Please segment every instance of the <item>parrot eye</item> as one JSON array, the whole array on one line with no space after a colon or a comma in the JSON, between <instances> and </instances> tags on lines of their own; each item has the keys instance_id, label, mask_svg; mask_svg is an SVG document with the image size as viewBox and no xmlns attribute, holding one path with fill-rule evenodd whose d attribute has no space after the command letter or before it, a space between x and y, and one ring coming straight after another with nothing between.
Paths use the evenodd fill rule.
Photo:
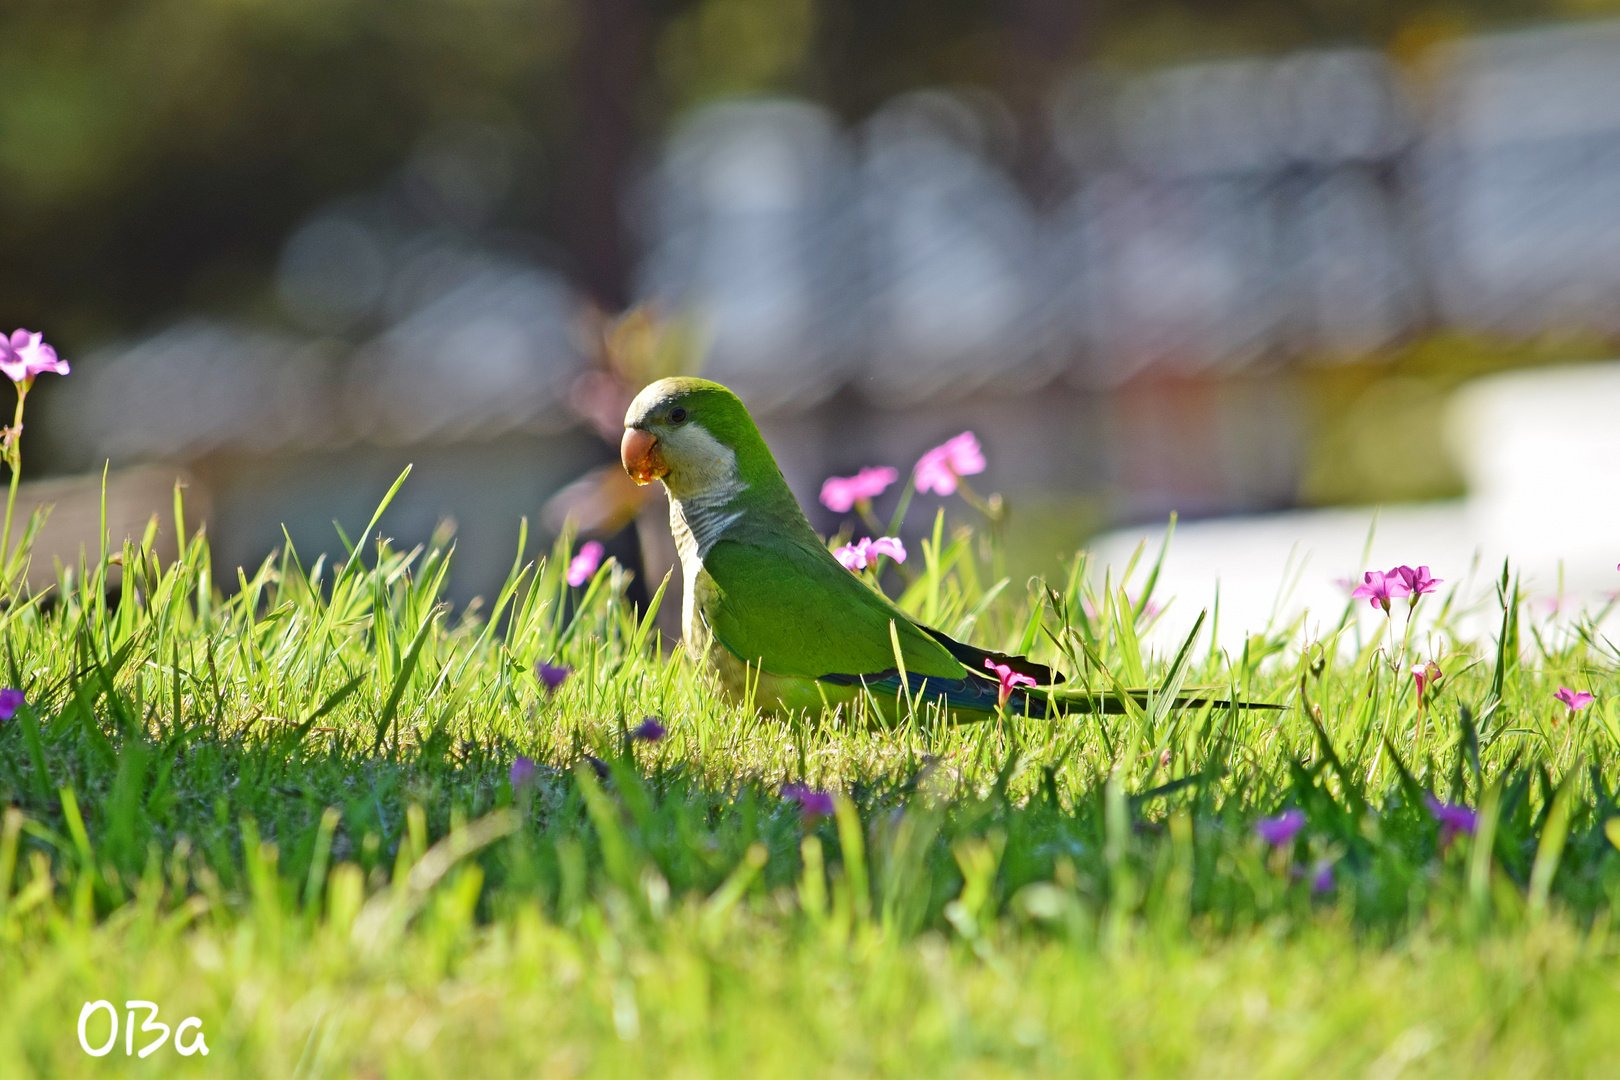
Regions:
<instances>
[{"instance_id":1,"label":"parrot eye","mask_svg":"<svg viewBox=\"0 0 1620 1080\"><path fill-rule=\"evenodd\" d=\"M688 418L688 413L686 409L682 407L676 407L669 412L669 421L676 424L684 423Z\"/></svg>"}]
</instances>

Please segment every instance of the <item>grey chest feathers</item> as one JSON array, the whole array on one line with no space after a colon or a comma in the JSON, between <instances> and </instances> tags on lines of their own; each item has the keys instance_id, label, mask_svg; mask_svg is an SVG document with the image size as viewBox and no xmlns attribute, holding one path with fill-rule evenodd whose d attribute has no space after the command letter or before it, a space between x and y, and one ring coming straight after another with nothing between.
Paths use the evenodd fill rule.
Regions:
<instances>
[{"instance_id":1,"label":"grey chest feathers","mask_svg":"<svg viewBox=\"0 0 1620 1080\"><path fill-rule=\"evenodd\" d=\"M683 499L670 499L670 524L683 569L689 580L701 566L702 560L727 528L743 516L743 511L729 506L732 500L747 487L740 482L734 482L719 490Z\"/></svg>"},{"instance_id":2,"label":"grey chest feathers","mask_svg":"<svg viewBox=\"0 0 1620 1080\"><path fill-rule=\"evenodd\" d=\"M682 594L682 628L685 646L694 659L716 661L715 652L724 652L723 647L717 648L706 620L701 613L701 605L707 603L713 583L703 565L703 559L727 528L742 516L742 511L711 503L706 500L672 500L670 517L672 530L681 562L683 582ZM725 496L727 501L747 485L738 484L735 491Z\"/></svg>"}]
</instances>

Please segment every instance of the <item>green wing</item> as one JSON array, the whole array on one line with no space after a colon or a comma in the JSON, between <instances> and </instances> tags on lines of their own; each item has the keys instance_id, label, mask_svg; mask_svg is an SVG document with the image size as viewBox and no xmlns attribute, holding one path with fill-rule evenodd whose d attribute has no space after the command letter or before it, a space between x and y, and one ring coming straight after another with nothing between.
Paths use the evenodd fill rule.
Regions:
<instances>
[{"instance_id":1,"label":"green wing","mask_svg":"<svg viewBox=\"0 0 1620 1080\"><path fill-rule=\"evenodd\" d=\"M966 669L937 640L834 560L825 548L788 537L744 529L717 542L704 559L704 566L715 586L715 594L704 612L712 632L725 647L740 658L774 675L818 678L830 674L860 676L894 670L895 661L889 623L894 624L908 673L961 679Z\"/></svg>"}]
</instances>

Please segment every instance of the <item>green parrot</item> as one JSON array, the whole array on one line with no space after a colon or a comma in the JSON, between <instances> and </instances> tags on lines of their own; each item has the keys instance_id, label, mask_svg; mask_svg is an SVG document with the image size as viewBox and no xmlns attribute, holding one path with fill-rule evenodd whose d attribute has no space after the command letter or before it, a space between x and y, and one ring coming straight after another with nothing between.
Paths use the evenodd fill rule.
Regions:
<instances>
[{"instance_id":1,"label":"green parrot","mask_svg":"<svg viewBox=\"0 0 1620 1080\"><path fill-rule=\"evenodd\" d=\"M1032 716L1124 708L1118 697L1052 689L1062 679L1044 665L967 645L916 621L838 562L812 528L742 401L722 384L696 378L678 377L659 380L643 389L628 407L621 447L622 466L638 485L661 479L669 493L671 526L683 570L682 624L685 646L693 659L711 666L727 696L771 712L804 711L815 715L842 705L850 715L865 691L890 723L903 714L905 694L931 705L942 699L952 720L984 719L1001 707L1002 683L985 662L1001 664L1035 681L1040 689L1013 688L1004 705L1010 712Z\"/></svg>"}]
</instances>

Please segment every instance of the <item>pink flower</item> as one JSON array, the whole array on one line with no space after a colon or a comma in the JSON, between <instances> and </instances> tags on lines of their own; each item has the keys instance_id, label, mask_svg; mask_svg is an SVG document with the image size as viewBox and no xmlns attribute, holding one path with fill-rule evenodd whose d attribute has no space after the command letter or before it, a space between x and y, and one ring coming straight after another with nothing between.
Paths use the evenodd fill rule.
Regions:
<instances>
[{"instance_id":1,"label":"pink flower","mask_svg":"<svg viewBox=\"0 0 1620 1080\"><path fill-rule=\"evenodd\" d=\"M509 779L511 786L514 790L521 790L534 784L538 777L538 767L532 759L520 755L514 761L510 768Z\"/></svg>"},{"instance_id":2,"label":"pink flower","mask_svg":"<svg viewBox=\"0 0 1620 1080\"><path fill-rule=\"evenodd\" d=\"M1414 679L1420 704L1426 692L1442 674L1441 670L1436 663L1430 661L1424 664L1414 664L1410 669Z\"/></svg>"},{"instance_id":3,"label":"pink flower","mask_svg":"<svg viewBox=\"0 0 1620 1080\"><path fill-rule=\"evenodd\" d=\"M1015 687L1022 686L1036 687L1037 682L1033 677L1013 671L1008 665L995 663L991 658L986 658L984 662L985 668L994 672L999 680L999 704L1004 706Z\"/></svg>"},{"instance_id":4,"label":"pink flower","mask_svg":"<svg viewBox=\"0 0 1620 1080\"><path fill-rule=\"evenodd\" d=\"M39 374L48 372L63 375L70 374L69 365L58 358L54 348L43 342L42 334L19 329L11 334L9 340L0 339L0 370L15 383L27 386Z\"/></svg>"},{"instance_id":5,"label":"pink flower","mask_svg":"<svg viewBox=\"0 0 1620 1080\"><path fill-rule=\"evenodd\" d=\"M891 558L898 563L904 563L908 555L901 539L897 537L881 537L872 541L869 549L872 558L886 556Z\"/></svg>"},{"instance_id":6,"label":"pink flower","mask_svg":"<svg viewBox=\"0 0 1620 1080\"><path fill-rule=\"evenodd\" d=\"M1428 566L1421 566L1414 570L1410 566L1400 565L1391 570L1387 576L1392 578L1398 577L1410 596L1410 605L1414 607L1421 596L1434 592L1438 584L1443 583L1443 579L1431 577Z\"/></svg>"},{"instance_id":7,"label":"pink flower","mask_svg":"<svg viewBox=\"0 0 1620 1080\"><path fill-rule=\"evenodd\" d=\"M880 557L887 556L902 564L906 559L907 555L902 541L896 537L883 537L878 539L864 538L853 544L849 544L835 550L833 554L840 564L853 571L865 569Z\"/></svg>"},{"instance_id":8,"label":"pink flower","mask_svg":"<svg viewBox=\"0 0 1620 1080\"><path fill-rule=\"evenodd\" d=\"M541 661L536 666L537 676L549 695L555 692L563 683L572 671L567 666L554 666Z\"/></svg>"},{"instance_id":9,"label":"pink flower","mask_svg":"<svg viewBox=\"0 0 1620 1080\"><path fill-rule=\"evenodd\" d=\"M915 487L918 492L933 492L940 495L950 495L956 491L959 477L978 474L984 471L986 463L980 446L973 432L967 431L928 451L919 459L915 471Z\"/></svg>"},{"instance_id":10,"label":"pink flower","mask_svg":"<svg viewBox=\"0 0 1620 1080\"><path fill-rule=\"evenodd\" d=\"M781 791L782 798L787 801L797 803L800 808L802 821L807 825L813 823L817 818L831 816L834 811L834 799L830 793L819 791L799 783L790 783L784 785Z\"/></svg>"},{"instance_id":11,"label":"pink flower","mask_svg":"<svg viewBox=\"0 0 1620 1080\"><path fill-rule=\"evenodd\" d=\"M1472 809L1460 804L1448 804L1432 794L1425 794L1424 802L1431 814L1440 825L1439 845L1443 850L1459 832L1474 835L1477 825L1477 813Z\"/></svg>"},{"instance_id":12,"label":"pink flower","mask_svg":"<svg viewBox=\"0 0 1620 1080\"><path fill-rule=\"evenodd\" d=\"M1281 847L1291 843L1307 822L1304 812L1297 807L1289 809L1274 817L1261 819L1254 827L1255 834L1264 842L1274 847Z\"/></svg>"},{"instance_id":13,"label":"pink flower","mask_svg":"<svg viewBox=\"0 0 1620 1080\"><path fill-rule=\"evenodd\" d=\"M1593 695L1584 691L1577 691L1567 687L1561 687L1554 695L1555 699L1564 704L1571 714L1589 705L1594 699Z\"/></svg>"},{"instance_id":14,"label":"pink flower","mask_svg":"<svg viewBox=\"0 0 1620 1080\"><path fill-rule=\"evenodd\" d=\"M25 702L25 696L22 690L14 688L0 689L0 722L12 719Z\"/></svg>"},{"instance_id":15,"label":"pink flower","mask_svg":"<svg viewBox=\"0 0 1620 1080\"><path fill-rule=\"evenodd\" d=\"M629 732L630 739L634 741L656 742L662 739L667 732L667 728L655 717L649 716L640 724Z\"/></svg>"},{"instance_id":16,"label":"pink flower","mask_svg":"<svg viewBox=\"0 0 1620 1080\"><path fill-rule=\"evenodd\" d=\"M571 560L566 571L566 580L570 586L581 586L590 580L600 566L604 552L603 544L593 540L585 543Z\"/></svg>"},{"instance_id":17,"label":"pink flower","mask_svg":"<svg viewBox=\"0 0 1620 1080\"><path fill-rule=\"evenodd\" d=\"M865 467L854 477L830 477L825 481L820 494L820 501L834 512L845 513L854 507L857 502L874 498L882 493L887 487L898 479L898 471L891 467Z\"/></svg>"},{"instance_id":18,"label":"pink flower","mask_svg":"<svg viewBox=\"0 0 1620 1080\"><path fill-rule=\"evenodd\" d=\"M1368 599L1372 606L1381 607L1387 615L1390 610L1390 599L1407 596L1410 590L1398 574L1394 570L1387 574L1380 571L1367 571L1364 575L1364 583L1353 591L1351 595L1353 599Z\"/></svg>"}]
</instances>

